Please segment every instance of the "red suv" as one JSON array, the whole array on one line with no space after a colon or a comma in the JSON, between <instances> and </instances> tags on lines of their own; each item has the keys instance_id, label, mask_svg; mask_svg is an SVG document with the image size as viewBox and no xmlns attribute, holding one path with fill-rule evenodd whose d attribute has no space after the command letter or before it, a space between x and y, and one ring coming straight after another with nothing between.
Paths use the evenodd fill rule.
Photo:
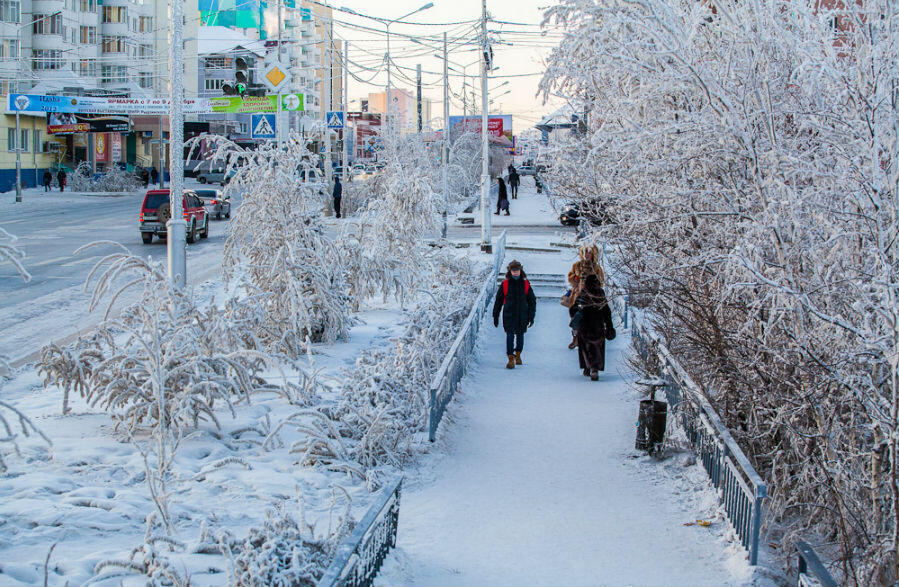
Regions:
<instances>
[{"instance_id":1,"label":"red suv","mask_svg":"<svg viewBox=\"0 0 899 587\"><path fill-rule=\"evenodd\" d=\"M161 238L165 238L167 230L166 223L171 218L170 201L170 189L147 191L141 207L139 229L144 244L151 244L154 234ZM187 243L194 243L198 232L201 238L207 238L209 231L209 220L203 201L192 191L184 189L183 202L183 216L187 224Z\"/></svg>"}]
</instances>

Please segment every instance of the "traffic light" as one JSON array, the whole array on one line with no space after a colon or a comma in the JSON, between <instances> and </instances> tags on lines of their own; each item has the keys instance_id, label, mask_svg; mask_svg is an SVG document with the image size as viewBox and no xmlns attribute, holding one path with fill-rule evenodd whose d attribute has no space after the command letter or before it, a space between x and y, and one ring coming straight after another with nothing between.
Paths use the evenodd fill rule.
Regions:
<instances>
[{"instance_id":1,"label":"traffic light","mask_svg":"<svg viewBox=\"0 0 899 587\"><path fill-rule=\"evenodd\" d=\"M235 71L235 83L233 87L235 94L241 96L246 94L249 83L248 63L246 58L242 57L235 58L236 73Z\"/></svg>"}]
</instances>

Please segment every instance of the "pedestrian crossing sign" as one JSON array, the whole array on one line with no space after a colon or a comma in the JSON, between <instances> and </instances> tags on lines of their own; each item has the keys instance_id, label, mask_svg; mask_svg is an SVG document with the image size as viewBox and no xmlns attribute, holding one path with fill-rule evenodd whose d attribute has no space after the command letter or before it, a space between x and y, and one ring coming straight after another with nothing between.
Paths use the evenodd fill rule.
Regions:
<instances>
[{"instance_id":1,"label":"pedestrian crossing sign","mask_svg":"<svg viewBox=\"0 0 899 587\"><path fill-rule=\"evenodd\" d=\"M275 114L251 114L251 137L256 138L271 139L276 138L275 123Z\"/></svg>"},{"instance_id":2,"label":"pedestrian crossing sign","mask_svg":"<svg viewBox=\"0 0 899 587\"><path fill-rule=\"evenodd\" d=\"M338 129L343 128L343 111L329 111L327 114L327 126L332 129L336 128Z\"/></svg>"}]
</instances>

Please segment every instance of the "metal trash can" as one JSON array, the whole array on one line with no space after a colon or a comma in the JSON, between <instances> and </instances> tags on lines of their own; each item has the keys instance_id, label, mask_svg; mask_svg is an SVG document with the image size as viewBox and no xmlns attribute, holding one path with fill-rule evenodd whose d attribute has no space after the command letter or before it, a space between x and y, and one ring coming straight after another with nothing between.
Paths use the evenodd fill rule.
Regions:
<instances>
[{"instance_id":1,"label":"metal trash can","mask_svg":"<svg viewBox=\"0 0 899 587\"><path fill-rule=\"evenodd\" d=\"M640 400L635 448L639 450L654 452L659 449L664 440L667 418L667 402L652 400Z\"/></svg>"}]
</instances>

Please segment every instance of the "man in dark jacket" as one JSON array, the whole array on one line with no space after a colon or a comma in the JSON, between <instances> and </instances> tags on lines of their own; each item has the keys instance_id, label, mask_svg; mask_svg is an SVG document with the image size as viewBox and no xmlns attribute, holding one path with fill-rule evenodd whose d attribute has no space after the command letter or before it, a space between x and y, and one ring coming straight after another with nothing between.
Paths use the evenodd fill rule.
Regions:
<instances>
[{"instance_id":1,"label":"man in dark jacket","mask_svg":"<svg viewBox=\"0 0 899 587\"><path fill-rule=\"evenodd\" d=\"M44 171L42 178L43 182L44 189L45 187L45 193L51 191L52 175L51 171L48 169Z\"/></svg>"},{"instance_id":2,"label":"man in dark jacket","mask_svg":"<svg viewBox=\"0 0 899 587\"><path fill-rule=\"evenodd\" d=\"M508 361L506 367L510 369L522 364L521 357L523 346L524 335L528 327L533 325L536 311L536 298L520 262L514 259L508 266L506 277L498 289L493 310L494 323L498 328L500 315L502 311L503 325L506 336L506 346Z\"/></svg>"},{"instance_id":3,"label":"man in dark jacket","mask_svg":"<svg viewBox=\"0 0 899 587\"><path fill-rule=\"evenodd\" d=\"M520 177L516 169L510 165L509 178L509 183L511 194L511 199L517 199L518 190L520 183Z\"/></svg>"},{"instance_id":4,"label":"man in dark jacket","mask_svg":"<svg viewBox=\"0 0 899 587\"><path fill-rule=\"evenodd\" d=\"M67 175L63 168L60 167L57 174L57 178L61 193L63 191L66 184Z\"/></svg>"},{"instance_id":5,"label":"man in dark jacket","mask_svg":"<svg viewBox=\"0 0 899 587\"><path fill-rule=\"evenodd\" d=\"M155 185L158 184L159 176L159 172L153 167L150 171L150 179L151 183Z\"/></svg>"},{"instance_id":6,"label":"man in dark jacket","mask_svg":"<svg viewBox=\"0 0 899 587\"><path fill-rule=\"evenodd\" d=\"M342 191L342 187L339 176L335 176L335 181L333 189L333 204L336 218L341 218L341 209Z\"/></svg>"}]
</instances>

